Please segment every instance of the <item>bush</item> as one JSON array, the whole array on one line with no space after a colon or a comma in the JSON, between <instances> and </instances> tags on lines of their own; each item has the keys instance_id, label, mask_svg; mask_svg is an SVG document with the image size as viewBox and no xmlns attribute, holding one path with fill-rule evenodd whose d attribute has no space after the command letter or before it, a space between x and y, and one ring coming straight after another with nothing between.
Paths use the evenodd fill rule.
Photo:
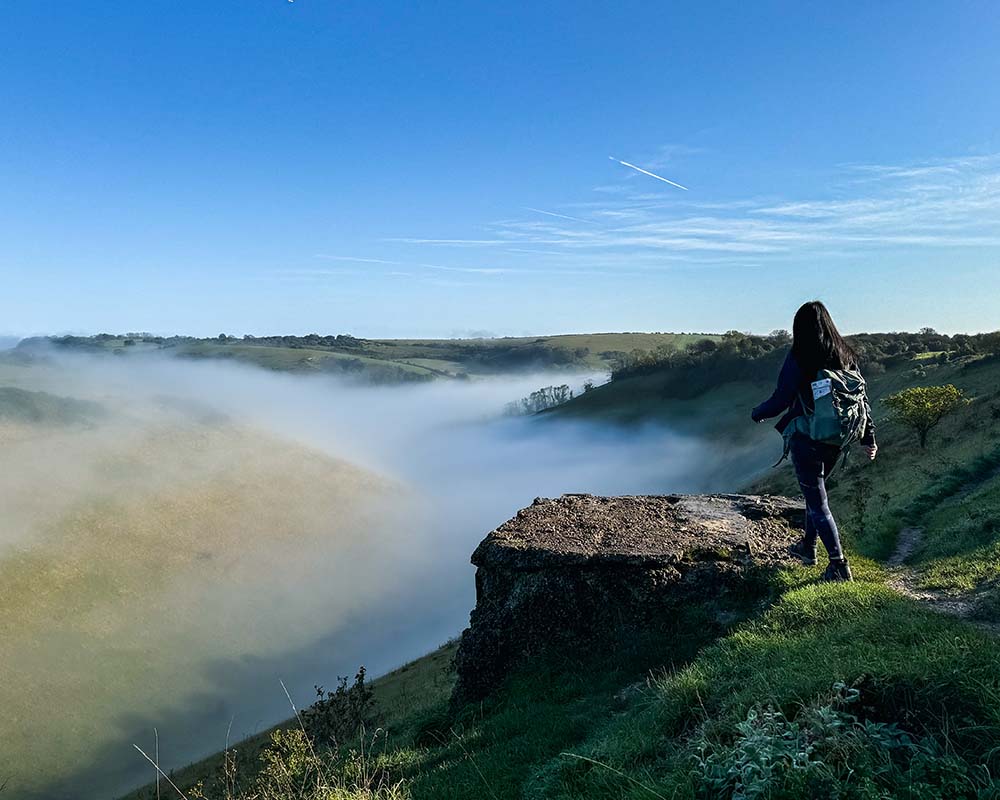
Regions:
<instances>
[{"instance_id":1,"label":"bush","mask_svg":"<svg viewBox=\"0 0 1000 800\"><path fill-rule=\"evenodd\" d=\"M894 419L917 434L921 449L925 448L928 434L943 418L969 402L960 389L951 384L941 386L915 387L907 389L886 397L883 401L890 409Z\"/></svg>"},{"instance_id":2,"label":"bush","mask_svg":"<svg viewBox=\"0 0 1000 800\"><path fill-rule=\"evenodd\" d=\"M202 785L189 789L187 795L192 800L408 800L409 794L403 781L391 781L383 764L384 753L373 754L373 749L380 741L384 747L385 735L378 730L368 746L344 751L317 750L302 729L277 730L272 734L269 746L261 753L259 770L250 785L240 786L236 771L235 754L227 753L224 782L218 793L207 793Z\"/></svg>"},{"instance_id":3,"label":"bush","mask_svg":"<svg viewBox=\"0 0 1000 800\"><path fill-rule=\"evenodd\" d=\"M200 784L187 792L191 800L407 800L409 794L403 781L390 779L390 767L397 767L388 752L386 731L375 727L374 695L366 680L365 668L360 667L352 685L342 676L335 691L329 692L317 685L318 700L297 718L301 727L277 730L271 734L269 745L261 752L259 767L238 775L236 751L227 750L220 774L209 789Z\"/></svg>"},{"instance_id":4,"label":"bush","mask_svg":"<svg viewBox=\"0 0 1000 800\"><path fill-rule=\"evenodd\" d=\"M337 688L329 693L321 686L315 687L318 698L316 702L302 713L302 724L310 739L318 745L336 748L355 738L374 723L374 693L366 681L366 670L362 665L357 672L353 685L348 686L348 677L340 677Z\"/></svg>"}]
</instances>

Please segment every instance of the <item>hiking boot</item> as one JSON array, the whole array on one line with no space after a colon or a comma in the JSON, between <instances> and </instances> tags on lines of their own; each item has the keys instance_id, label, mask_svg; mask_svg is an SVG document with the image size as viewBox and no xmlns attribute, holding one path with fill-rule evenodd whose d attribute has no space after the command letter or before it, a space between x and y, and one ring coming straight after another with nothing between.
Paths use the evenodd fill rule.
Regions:
<instances>
[{"instance_id":1,"label":"hiking boot","mask_svg":"<svg viewBox=\"0 0 1000 800\"><path fill-rule=\"evenodd\" d=\"M805 565L815 565L817 561L817 547L815 541L810 544L804 537L789 547L788 552L793 556L800 560Z\"/></svg>"},{"instance_id":2,"label":"hiking boot","mask_svg":"<svg viewBox=\"0 0 1000 800\"><path fill-rule=\"evenodd\" d=\"M822 577L821 580L826 581L853 581L853 577L850 568L846 559L840 559L838 560L831 560Z\"/></svg>"}]
</instances>

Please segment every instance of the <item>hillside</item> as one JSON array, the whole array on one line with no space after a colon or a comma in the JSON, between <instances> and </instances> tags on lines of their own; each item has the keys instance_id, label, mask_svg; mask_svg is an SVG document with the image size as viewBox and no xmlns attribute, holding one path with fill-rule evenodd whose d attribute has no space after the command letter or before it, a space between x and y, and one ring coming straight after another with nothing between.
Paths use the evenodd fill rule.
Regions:
<instances>
[{"instance_id":1,"label":"hillside","mask_svg":"<svg viewBox=\"0 0 1000 800\"><path fill-rule=\"evenodd\" d=\"M89 422L101 416L102 410L98 404L71 398L60 397L46 392L32 391L10 386L0 386L0 424L35 423L39 424L60 425Z\"/></svg>"},{"instance_id":2,"label":"hillside","mask_svg":"<svg viewBox=\"0 0 1000 800\"><path fill-rule=\"evenodd\" d=\"M882 451L874 465L850 459L832 483L831 498L855 567L855 584L817 584L818 569L794 567L782 570L774 582L771 606L720 635L698 621L698 607L690 608L667 651L643 659L539 660L517 672L484 703L451 710L443 696L416 711L383 705L379 720L390 739L367 756L366 773L386 780L367 782L345 756L330 756L322 770L350 798L761 798L988 798L1000 794L997 742L1000 737L1000 651L991 630L1000 620L997 583L1000 568L1000 360L987 352L958 353L914 347L886 358L870 356L868 373ZM691 391L691 374L678 384L674 365L619 378L550 413L632 425L663 421L755 455L760 470L751 490L794 494L790 468L766 469L780 451L780 438L767 426L751 426L748 410L771 391L775 356L762 352L759 367L736 369L737 380L707 381L708 389ZM923 451L913 434L889 419L881 399L900 388L948 383L958 385L973 401L940 424ZM216 757L183 777L205 779L208 797L248 797L258 767L243 760L242 784L222 790ZM428 691L452 678L439 655L410 664L410 672L427 675ZM152 798L149 788L130 797Z\"/></svg>"},{"instance_id":3,"label":"hillside","mask_svg":"<svg viewBox=\"0 0 1000 800\"><path fill-rule=\"evenodd\" d=\"M273 370L296 372L325 372L353 377L376 383L393 383L544 370L562 370L580 372L607 371L631 354L663 353L688 346L698 340L719 338L712 335L661 333L606 333L481 339L401 340L372 340L343 335L323 336L218 337L207 339L188 337L161 337L138 333L122 335L103 334L91 337L57 337L24 340L17 349L21 353L44 353L47 348L73 352L117 354L156 353L194 359L225 359Z\"/></svg>"},{"instance_id":4,"label":"hillside","mask_svg":"<svg viewBox=\"0 0 1000 800\"><path fill-rule=\"evenodd\" d=\"M379 538L385 515L375 507L400 499L402 488L367 471L196 406L95 380L98 403L75 373L53 369L9 367L2 380L54 390L50 392L0 386L0 628L5 644L0 699L0 784L8 784L1 797L54 799L113 795L145 779L141 763L117 757L149 729L144 714L163 724L178 708L214 700L195 717L173 723L186 739L175 743L190 759L215 747L215 731L225 727L227 703L237 702L250 713L274 719L282 712L280 697L238 700L251 689L252 665L287 659L338 622L329 607L348 611L366 599L371 574L386 574L385 557L359 531ZM351 563L349 573L337 567L339 554ZM304 591L293 595L288 588L292 581Z\"/></svg>"}]
</instances>

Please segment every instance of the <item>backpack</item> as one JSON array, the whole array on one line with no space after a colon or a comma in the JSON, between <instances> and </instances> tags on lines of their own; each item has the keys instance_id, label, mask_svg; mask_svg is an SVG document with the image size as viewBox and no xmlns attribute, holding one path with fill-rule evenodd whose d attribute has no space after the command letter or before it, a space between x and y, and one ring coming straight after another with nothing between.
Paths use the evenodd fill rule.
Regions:
<instances>
[{"instance_id":1,"label":"backpack","mask_svg":"<svg viewBox=\"0 0 1000 800\"><path fill-rule=\"evenodd\" d=\"M792 436L797 433L805 435L815 441L836 446L847 452L852 444L861 438L865 430L868 417L868 404L865 380L859 372L851 369L837 370L823 370L817 373L817 379L811 383L813 399L813 411L809 411L809 406L800 395L803 414L793 419L783 432L784 442L784 452L778 464L787 457Z\"/></svg>"}]
</instances>

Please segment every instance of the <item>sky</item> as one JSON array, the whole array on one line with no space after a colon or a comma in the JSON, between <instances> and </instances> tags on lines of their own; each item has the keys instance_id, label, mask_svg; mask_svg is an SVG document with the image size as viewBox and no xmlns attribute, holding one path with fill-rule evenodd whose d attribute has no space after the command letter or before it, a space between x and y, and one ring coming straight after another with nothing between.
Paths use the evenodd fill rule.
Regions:
<instances>
[{"instance_id":1,"label":"sky","mask_svg":"<svg viewBox=\"0 0 1000 800\"><path fill-rule=\"evenodd\" d=\"M110 0L100 3L54 0L4 4L0 36L0 335L142 331L204 335L344 333L367 337L514 335L583 331L767 331L787 327L798 304L819 296L847 331L911 330L928 325L947 332L993 330L1000 326L1000 13L992 2L567 2L466 3L339 0ZM680 184L683 190L620 164L620 159Z\"/></svg>"}]
</instances>

